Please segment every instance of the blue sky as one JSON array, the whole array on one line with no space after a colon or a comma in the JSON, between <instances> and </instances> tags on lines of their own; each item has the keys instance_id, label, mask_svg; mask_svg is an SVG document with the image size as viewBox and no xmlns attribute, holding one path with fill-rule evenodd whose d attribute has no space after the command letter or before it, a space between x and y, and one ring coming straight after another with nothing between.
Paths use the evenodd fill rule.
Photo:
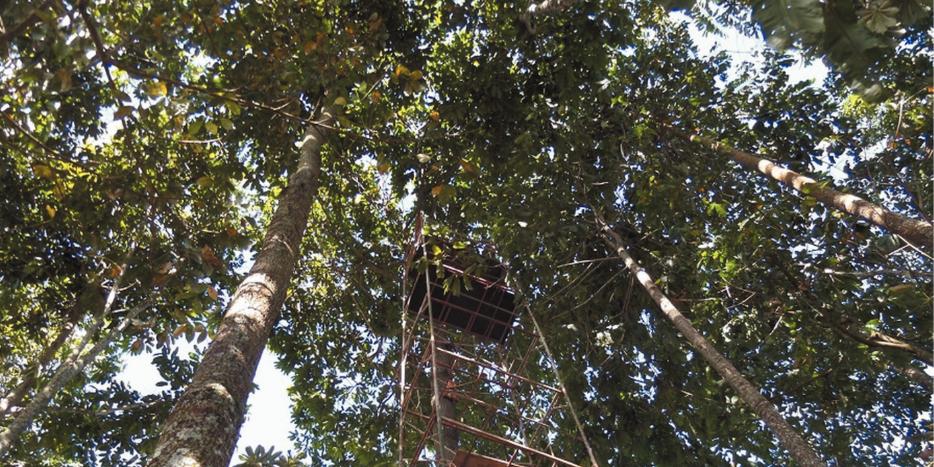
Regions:
<instances>
[{"instance_id":1,"label":"blue sky","mask_svg":"<svg viewBox=\"0 0 934 467\"><path fill-rule=\"evenodd\" d=\"M250 397L247 419L241 430L241 435L233 461L237 464L239 455L244 452L245 447L260 445L267 447L273 446L280 451L292 450L292 444L288 437L294 427L291 421L288 389L291 385L290 378L275 367L277 357L267 350L263 355L254 381L259 387ZM698 47L701 56L709 56L721 50L726 51L732 58L735 66L742 62L756 62L760 52L768 47L763 40L745 36L736 31L728 31L722 36L704 35L695 27L690 27L691 35ZM162 390L155 384L162 380L152 363L152 354L128 355L124 358L124 366L119 378L142 394L156 394ZM827 75L827 68L820 62L806 63L800 60L788 70L791 83L810 80L819 86ZM184 355L192 349L191 345L182 343L178 354ZM675 18L690 22L685 15L675 14Z\"/></svg>"}]
</instances>

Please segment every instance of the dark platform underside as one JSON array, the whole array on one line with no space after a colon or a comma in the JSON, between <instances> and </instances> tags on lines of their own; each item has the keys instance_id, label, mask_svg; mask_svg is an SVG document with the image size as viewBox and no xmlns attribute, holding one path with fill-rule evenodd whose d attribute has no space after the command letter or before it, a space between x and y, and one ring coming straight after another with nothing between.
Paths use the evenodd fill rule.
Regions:
<instances>
[{"instance_id":1,"label":"dark platform underside","mask_svg":"<svg viewBox=\"0 0 934 467\"><path fill-rule=\"evenodd\" d=\"M434 268L429 268L429 280L431 284L432 314L437 322L501 343L505 341L509 335L515 319L515 298L513 292L504 286L498 274L481 277L465 276L465 280L470 280L472 285L471 290L463 290L457 295L444 292L443 286ZM426 287L424 275L418 274L413 278L412 293L409 303L409 312L415 314L425 299ZM446 274L457 274L462 271L457 265L445 264Z\"/></svg>"}]
</instances>

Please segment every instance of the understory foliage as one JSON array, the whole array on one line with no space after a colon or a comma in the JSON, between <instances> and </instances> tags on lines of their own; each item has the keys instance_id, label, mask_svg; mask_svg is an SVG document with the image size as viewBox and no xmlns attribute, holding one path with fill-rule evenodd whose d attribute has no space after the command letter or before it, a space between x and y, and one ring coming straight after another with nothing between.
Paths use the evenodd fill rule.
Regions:
<instances>
[{"instance_id":1,"label":"understory foliage","mask_svg":"<svg viewBox=\"0 0 934 467\"><path fill-rule=\"evenodd\" d=\"M912 465L930 461L932 312L931 245L917 245L738 167L721 155L669 132L670 127L699 133L771 160L907 216L928 221L934 216L930 7L914 0L854 2L787 1L655 2L647 0L566 2L566 8L522 22L528 3L355 0L278 2L150 1L9 2L0 6L0 188L0 387L5 398L27 381L22 400L0 415L5 428L62 364L143 307L100 357L58 392L0 463L31 465L142 465L153 453L160 425L186 387L264 233L308 122L326 105L336 110L335 132L324 148L320 185L291 288L269 345L291 382L293 445L248 450L242 465L381 465L395 460L403 260L416 212L424 212L430 234L460 248L481 248L507 266L520 294L539 318L597 457L607 465L784 464L791 462L772 434L683 340L601 239L594 214L602 214L693 325L758 386L823 458L837 465ZM731 28L762 35L776 48L742 64L725 52L703 57L688 32L691 24L711 32ZM128 355L150 355L161 379L157 392L143 393L118 375ZM561 419L551 447L568 459L586 460L572 421ZM796 57L824 61L830 71L825 82L793 82L788 75ZM883 335L905 346L882 346Z\"/></svg>"}]
</instances>

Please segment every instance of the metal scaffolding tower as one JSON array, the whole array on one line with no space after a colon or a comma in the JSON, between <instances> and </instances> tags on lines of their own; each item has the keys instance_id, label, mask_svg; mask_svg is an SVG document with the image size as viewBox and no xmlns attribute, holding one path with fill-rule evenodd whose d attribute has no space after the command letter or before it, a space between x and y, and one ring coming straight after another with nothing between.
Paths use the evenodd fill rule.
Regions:
<instances>
[{"instance_id":1,"label":"metal scaffolding tower","mask_svg":"<svg viewBox=\"0 0 934 467\"><path fill-rule=\"evenodd\" d=\"M506 268L492 264L478 272L476 267L464 267L451 255L435 246L429 251L421 234L421 218L416 224L416 238L407 258L403 286L405 293L399 375L400 408L398 461L400 465L423 465L471 467L528 466L552 465L577 466L582 464L562 457L552 449L552 443L559 434L557 420L573 418L590 464L597 465L577 415L571 407L551 354L531 310L519 317L515 292L506 285ZM444 279L452 277L464 284L459 294L444 288Z\"/></svg>"}]
</instances>

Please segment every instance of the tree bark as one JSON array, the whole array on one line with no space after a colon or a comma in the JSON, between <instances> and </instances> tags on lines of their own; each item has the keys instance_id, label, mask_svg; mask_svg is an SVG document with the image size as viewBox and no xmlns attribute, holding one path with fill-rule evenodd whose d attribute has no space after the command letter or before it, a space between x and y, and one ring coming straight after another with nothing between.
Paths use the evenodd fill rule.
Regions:
<instances>
[{"instance_id":1,"label":"tree bark","mask_svg":"<svg viewBox=\"0 0 934 467\"><path fill-rule=\"evenodd\" d=\"M934 379L923 371L913 367L909 367L905 368L896 368L900 373L917 383L926 387L929 392L934 386Z\"/></svg>"},{"instance_id":2,"label":"tree bark","mask_svg":"<svg viewBox=\"0 0 934 467\"><path fill-rule=\"evenodd\" d=\"M249 273L239 286L231 300L217 333L197 369L192 382L171 412L161 431L157 446L149 465L153 467L212 466L227 466L233 454L245 414L246 405L258 363L272 329L278 318L300 249L300 245L307 226L309 214L319 183L321 159L320 151L334 117L325 109L319 122L310 124L306 129L297 170L291 175L273 215L261 248Z\"/></svg>"},{"instance_id":3,"label":"tree bark","mask_svg":"<svg viewBox=\"0 0 934 467\"><path fill-rule=\"evenodd\" d=\"M812 197L824 204L863 219L890 232L898 235L919 247L930 250L934 247L934 225L923 220L913 219L896 213L854 195L842 193L831 188L825 188L813 179L781 166L769 160L730 147L714 140L695 134L690 134L674 127L667 126L672 132L691 141L700 143L709 148L727 156L745 168L771 178L804 194Z\"/></svg>"},{"instance_id":4,"label":"tree bark","mask_svg":"<svg viewBox=\"0 0 934 467\"><path fill-rule=\"evenodd\" d=\"M826 465L818 456L811 447L782 416L771 402L766 399L739 371L702 336L665 295L655 283L651 277L626 251L622 238L598 216L598 222L604 232L604 240L614 250L677 329L701 355L724 379L739 395L742 400L754 411L773 432L795 460L803 466L817 466Z\"/></svg>"},{"instance_id":5,"label":"tree bark","mask_svg":"<svg viewBox=\"0 0 934 467\"><path fill-rule=\"evenodd\" d=\"M4 455L23 432L30 427L34 419L41 411L45 409L57 393L76 376L95 360L100 353L126 328L137 315L148 306L148 302L132 308L123 319L120 324L109 331L82 357L80 353L80 349L60 366L50 381L36 395L25 408L19 412L7 428L0 433L0 456ZM97 328L101 326L107 314L106 312L97 318L100 323Z\"/></svg>"}]
</instances>

